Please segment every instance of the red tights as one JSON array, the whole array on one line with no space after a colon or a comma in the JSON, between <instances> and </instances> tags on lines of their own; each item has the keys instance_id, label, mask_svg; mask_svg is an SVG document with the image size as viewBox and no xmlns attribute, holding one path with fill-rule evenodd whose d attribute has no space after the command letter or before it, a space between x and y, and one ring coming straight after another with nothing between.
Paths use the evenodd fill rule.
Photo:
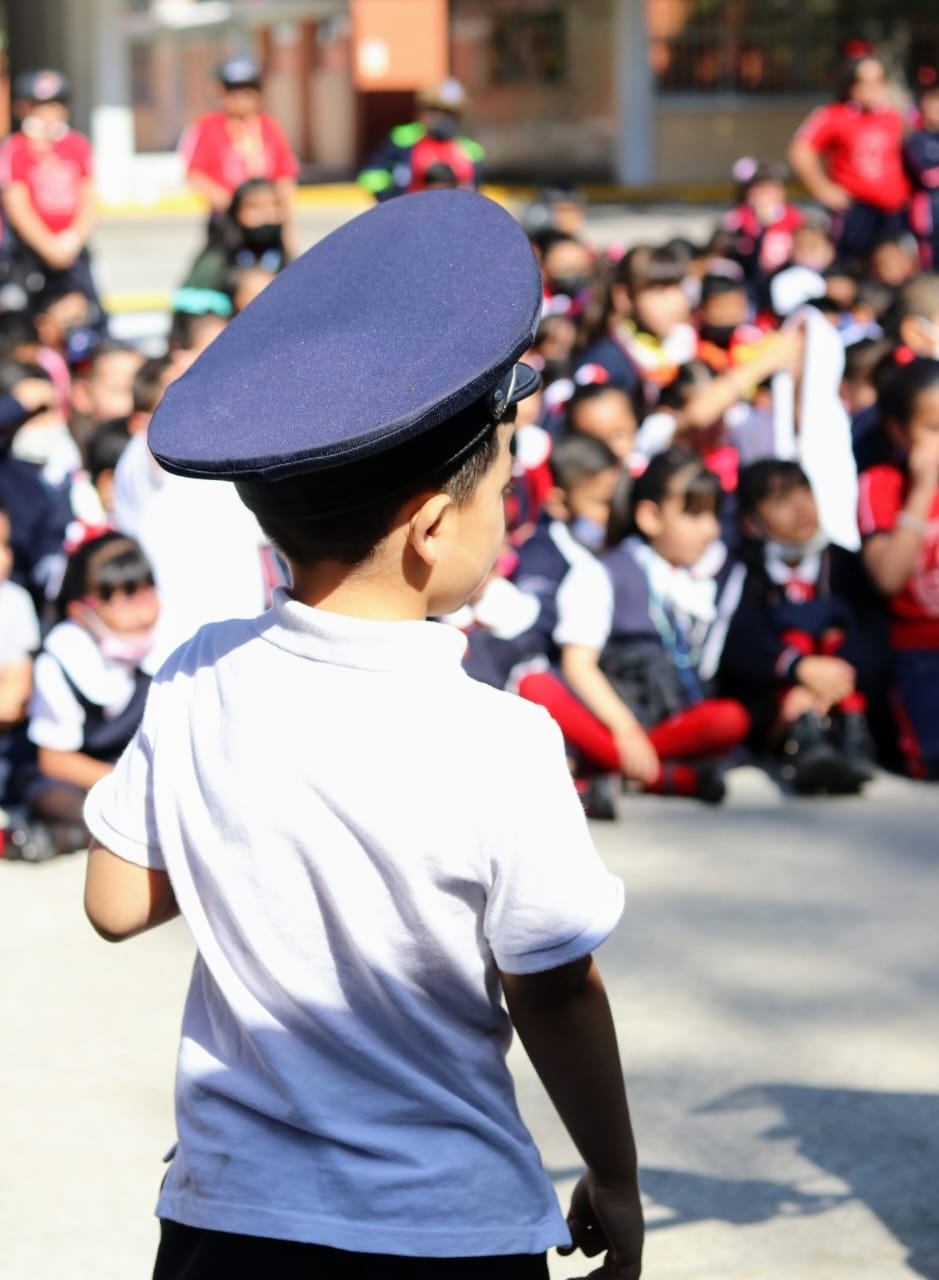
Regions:
<instances>
[{"instance_id":1,"label":"red tights","mask_svg":"<svg viewBox=\"0 0 939 1280\"><path fill-rule=\"evenodd\" d=\"M657 779L648 789L657 793L667 789L682 794L695 794L698 778L693 763L727 755L744 741L749 731L749 717L743 705L728 699L713 699L695 705L670 717L649 731L648 736L663 766ZM518 686L521 696L544 707L560 727L566 740L583 758L588 768L603 772L619 772L621 768L616 742L610 730L596 718L558 677L548 672L525 675Z\"/></svg>"}]
</instances>

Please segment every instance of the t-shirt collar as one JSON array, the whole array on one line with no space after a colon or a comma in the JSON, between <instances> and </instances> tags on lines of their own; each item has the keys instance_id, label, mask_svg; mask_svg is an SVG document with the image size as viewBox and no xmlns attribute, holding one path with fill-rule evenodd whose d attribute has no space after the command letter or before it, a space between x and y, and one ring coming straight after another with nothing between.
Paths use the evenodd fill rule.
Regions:
<instances>
[{"instance_id":1,"label":"t-shirt collar","mask_svg":"<svg viewBox=\"0 0 939 1280\"><path fill-rule=\"evenodd\" d=\"M276 588L271 608L257 620L258 634L270 643L300 656L341 666L377 671L459 671L466 647L466 638L456 629L446 624L426 621L371 621L309 606L294 600L286 588Z\"/></svg>"}]
</instances>

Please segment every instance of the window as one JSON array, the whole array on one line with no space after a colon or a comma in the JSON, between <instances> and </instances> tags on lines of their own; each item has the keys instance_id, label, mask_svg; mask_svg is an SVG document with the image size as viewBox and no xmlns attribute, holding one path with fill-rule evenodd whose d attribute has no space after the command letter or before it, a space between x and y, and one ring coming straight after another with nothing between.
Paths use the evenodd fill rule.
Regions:
<instances>
[{"instance_id":1,"label":"window","mask_svg":"<svg viewBox=\"0 0 939 1280\"><path fill-rule=\"evenodd\" d=\"M827 93L835 82L842 51L850 41L868 41L876 46L896 73L907 76L918 67L939 57L939 14L933 0L906 0L900 17L894 0L729 0L648 0L651 63L660 93L770 95Z\"/></svg>"},{"instance_id":2,"label":"window","mask_svg":"<svg viewBox=\"0 0 939 1280\"><path fill-rule=\"evenodd\" d=\"M566 40L564 11L559 8L541 13L521 13L494 17L492 33L493 65L493 83L500 85L532 84L555 85L563 83L566 78Z\"/></svg>"}]
</instances>

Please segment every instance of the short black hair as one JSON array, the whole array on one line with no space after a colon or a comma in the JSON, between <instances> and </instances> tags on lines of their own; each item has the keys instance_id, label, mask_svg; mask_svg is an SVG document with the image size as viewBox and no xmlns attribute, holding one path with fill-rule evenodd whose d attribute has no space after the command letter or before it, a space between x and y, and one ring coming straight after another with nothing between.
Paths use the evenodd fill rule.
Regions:
<instances>
[{"instance_id":1,"label":"short black hair","mask_svg":"<svg viewBox=\"0 0 939 1280\"><path fill-rule=\"evenodd\" d=\"M638 427L648 412L644 389L641 383L637 382L634 387L628 388L618 381L608 380L574 385L575 389L566 407L566 430L571 433L579 431L575 421L578 407L611 392L622 395L630 406Z\"/></svg>"},{"instance_id":2,"label":"short black hair","mask_svg":"<svg viewBox=\"0 0 939 1280\"><path fill-rule=\"evenodd\" d=\"M596 437L575 431L568 435L554 446L549 461L549 468L554 485L567 493L579 483L612 469L621 470L621 463L606 443Z\"/></svg>"},{"instance_id":3,"label":"short black hair","mask_svg":"<svg viewBox=\"0 0 939 1280\"><path fill-rule=\"evenodd\" d=\"M147 358L137 371L132 384L133 406L134 412L143 413L154 413L163 392L163 378L170 365L169 356Z\"/></svg>"},{"instance_id":4,"label":"short black hair","mask_svg":"<svg viewBox=\"0 0 939 1280\"><path fill-rule=\"evenodd\" d=\"M705 276L701 283L700 304L704 305L713 297L738 293L747 294L747 287L746 282L742 274L738 275L722 274L716 272Z\"/></svg>"},{"instance_id":5,"label":"short black hair","mask_svg":"<svg viewBox=\"0 0 939 1280\"><path fill-rule=\"evenodd\" d=\"M689 262L683 250L672 244L656 247L645 245L636 246L625 255L616 269L616 282L625 284L633 297L646 290L680 285L688 272Z\"/></svg>"},{"instance_id":6,"label":"short black hair","mask_svg":"<svg viewBox=\"0 0 939 1280\"><path fill-rule=\"evenodd\" d=\"M7 359L0 362L0 394L11 394L18 383L26 379L32 379L45 381L51 384L52 380L47 370L40 365Z\"/></svg>"},{"instance_id":7,"label":"short black hair","mask_svg":"<svg viewBox=\"0 0 939 1280\"><path fill-rule=\"evenodd\" d=\"M698 454L688 449L674 446L653 457L645 471L637 479L630 479L627 472L613 497L607 534L607 546L614 547L627 536L644 537L636 522L635 515L639 503L648 500L660 506L669 495L673 480L687 474L688 482L684 490L684 510L689 513L698 514L710 511L719 517L723 502L723 492L717 475L709 470Z\"/></svg>"},{"instance_id":8,"label":"short black hair","mask_svg":"<svg viewBox=\"0 0 939 1280\"><path fill-rule=\"evenodd\" d=\"M365 564L394 527L395 520L404 505L423 491L437 489L446 492L458 506L471 501L483 478L495 463L499 453L498 424L492 423L468 454L430 475L414 476L409 483L366 505L324 516L316 515L316 499L312 495L309 502L310 515L301 517L292 514L282 517L253 508L246 487L239 486L239 493L255 514L264 533L288 560L303 567L323 562L336 562L351 569ZM277 488L290 486L291 507L303 496L305 477L277 481ZM516 413L514 405L505 416L504 422L513 421ZM321 477L313 477L311 495Z\"/></svg>"},{"instance_id":9,"label":"short black hair","mask_svg":"<svg viewBox=\"0 0 939 1280\"><path fill-rule=\"evenodd\" d=\"M737 499L739 513L741 517L753 514L760 503L769 498L782 497L797 488L811 488L810 480L801 466L795 461L771 458L756 461L741 469L738 480Z\"/></svg>"},{"instance_id":10,"label":"short black hair","mask_svg":"<svg viewBox=\"0 0 939 1280\"><path fill-rule=\"evenodd\" d=\"M925 357L919 357L896 369L886 378L879 392L878 405L882 421L891 423L902 430L906 429L915 411L916 401L920 394L939 386L939 360Z\"/></svg>"},{"instance_id":11,"label":"short black hair","mask_svg":"<svg viewBox=\"0 0 939 1280\"><path fill-rule=\"evenodd\" d=\"M130 439L127 418L116 418L101 423L92 433L85 446L85 464L93 482L97 481L103 473L114 470Z\"/></svg>"},{"instance_id":12,"label":"short black hair","mask_svg":"<svg viewBox=\"0 0 939 1280\"><path fill-rule=\"evenodd\" d=\"M117 591L154 585L153 569L139 544L133 539L117 532L108 532L81 544L68 559L55 607L57 621L65 620L69 605L88 596L99 596L106 600Z\"/></svg>"},{"instance_id":13,"label":"short black hair","mask_svg":"<svg viewBox=\"0 0 939 1280\"><path fill-rule=\"evenodd\" d=\"M39 343L39 336L33 319L26 311L7 311L0 314L0 354L5 355L18 346Z\"/></svg>"}]
</instances>

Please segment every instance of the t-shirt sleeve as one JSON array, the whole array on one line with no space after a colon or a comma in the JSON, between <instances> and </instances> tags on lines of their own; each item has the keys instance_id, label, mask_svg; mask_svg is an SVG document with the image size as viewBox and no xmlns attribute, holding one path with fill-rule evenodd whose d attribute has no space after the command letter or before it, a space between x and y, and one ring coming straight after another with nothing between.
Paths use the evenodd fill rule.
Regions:
<instances>
[{"instance_id":1,"label":"t-shirt sleeve","mask_svg":"<svg viewBox=\"0 0 939 1280\"><path fill-rule=\"evenodd\" d=\"M613 588L608 573L600 562L587 555L572 566L560 584L556 597L557 619L553 639L558 646L576 645L599 651L603 649L610 635L613 617Z\"/></svg>"},{"instance_id":2,"label":"t-shirt sleeve","mask_svg":"<svg viewBox=\"0 0 939 1280\"><path fill-rule=\"evenodd\" d=\"M211 143L210 132L205 121L197 121L184 132L179 147L179 153L183 161L186 173L199 172L215 178L218 167Z\"/></svg>"},{"instance_id":3,"label":"t-shirt sleeve","mask_svg":"<svg viewBox=\"0 0 939 1280\"><path fill-rule=\"evenodd\" d=\"M271 175L273 180L292 179L296 177L299 171L299 165L282 128L276 120L270 119L269 124L270 132L269 136L273 161L273 171Z\"/></svg>"},{"instance_id":4,"label":"t-shirt sleeve","mask_svg":"<svg viewBox=\"0 0 939 1280\"><path fill-rule=\"evenodd\" d=\"M523 756L524 770L514 772L512 791L505 802L510 808L494 838L496 843L491 860L492 877L484 919L484 933L500 970L520 975L539 972L566 965L592 952L610 935L622 914L624 895L623 883L605 869L592 842L584 813L571 779L561 732L547 714L538 710Z\"/></svg>"},{"instance_id":5,"label":"t-shirt sleeve","mask_svg":"<svg viewBox=\"0 0 939 1280\"><path fill-rule=\"evenodd\" d=\"M904 477L900 471L891 467L875 467L861 475L859 482L859 497L858 524L862 537L869 537L873 535L892 531L903 505Z\"/></svg>"},{"instance_id":6,"label":"t-shirt sleeve","mask_svg":"<svg viewBox=\"0 0 939 1280\"><path fill-rule=\"evenodd\" d=\"M30 169L30 157L26 148L20 144L21 140L14 135L8 139L0 151L0 184L5 185L12 183L22 183L27 181Z\"/></svg>"},{"instance_id":7,"label":"t-shirt sleeve","mask_svg":"<svg viewBox=\"0 0 939 1280\"><path fill-rule=\"evenodd\" d=\"M831 111L826 107L820 107L811 113L796 133L794 141L803 144L818 152L824 151L830 146L833 139L833 120Z\"/></svg>"},{"instance_id":8,"label":"t-shirt sleeve","mask_svg":"<svg viewBox=\"0 0 939 1280\"><path fill-rule=\"evenodd\" d=\"M158 683L151 684L143 721L112 772L95 784L85 801L84 820L91 834L106 848L124 860L145 868L166 870L158 840L153 801L152 771L153 757L152 736L158 702Z\"/></svg>"},{"instance_id":9,"label":"t-shirt sleeve","mask_svg":"<svg viewBox=\"0 0 939 1280\"><path fill-rule=\"evenodd\" d=\"M40 653L34 665L34 685L29 711L29 739L37 746L59 751L76 752L81 750L84 734L85 712L72 691L58 662L47 653Z\"/></svg>"}]
</instances>

